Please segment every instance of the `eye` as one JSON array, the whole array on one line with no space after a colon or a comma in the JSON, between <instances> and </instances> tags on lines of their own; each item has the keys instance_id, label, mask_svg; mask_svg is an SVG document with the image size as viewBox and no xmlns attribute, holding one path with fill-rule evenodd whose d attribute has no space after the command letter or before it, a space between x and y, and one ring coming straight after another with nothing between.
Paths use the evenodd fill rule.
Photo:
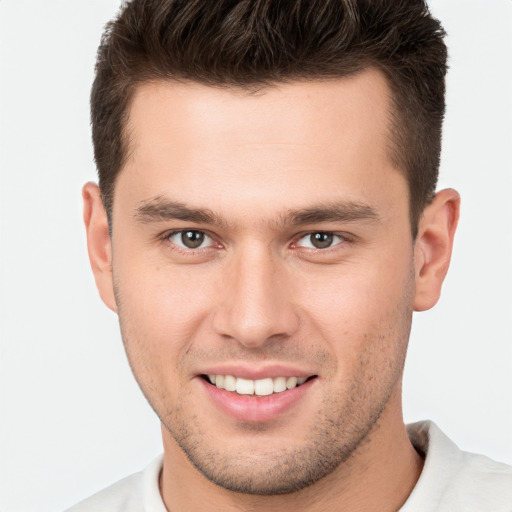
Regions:
<instances>
[{"instance_id":1,"label":"eye","mask_svg":"<svg viewBox=\"0 0 512 512\"><path fill-rule=\"evenodd\" d=\"M339 244L345 241L343 237L330 232L313 232L315 233L310 233L304 236L297 242L296 246L317 249L325 249Z\"/></svg>"},{"instance_id":2,"label":"eye","mask_svg":"<svg viewBox=\"0 0 512 512\"><path fill-rule=\"evenodd\" d=\"M201 231L195 230L182 230L171 233L167 235L167 239L176 245L183 248L190 249L197 249L207 247L211 245L213 241L208 235Z\"/></svg>"}]
</instances>

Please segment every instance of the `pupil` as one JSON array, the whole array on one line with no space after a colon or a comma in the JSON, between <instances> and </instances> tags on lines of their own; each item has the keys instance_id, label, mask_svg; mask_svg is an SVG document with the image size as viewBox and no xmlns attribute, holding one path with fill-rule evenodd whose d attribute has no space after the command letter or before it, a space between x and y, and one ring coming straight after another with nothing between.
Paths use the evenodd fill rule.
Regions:
<instances>
[{"instance_id":1,"label":"pupil","mask_svg":"<svg viewBox=\"0 0 512 512\"><path fill-rule=\"evenodd\" d=\"M333 234L329 233L315 233L311 235L311 241L313 246L317 248L326 248L332 245L333 239Z\"/></svg>"},{"instance_id":2,"label":"pupil","mask_svg":"<svg viewBox=\"0 0 512 512\"><path fill-rule=\"evenodd\" d=\"M181 234L182 241L185 246L189 248L196 248L200 246L204 240L204 233L197 231L186 231Z\"/></svg>"}]
</instances>

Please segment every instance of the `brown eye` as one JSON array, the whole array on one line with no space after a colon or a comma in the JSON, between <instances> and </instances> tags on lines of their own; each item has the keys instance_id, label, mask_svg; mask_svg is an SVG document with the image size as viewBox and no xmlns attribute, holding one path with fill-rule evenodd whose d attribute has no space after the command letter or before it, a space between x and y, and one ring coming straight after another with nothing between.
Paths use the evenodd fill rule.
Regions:
<instances>
[{"instance_id":1,"label":"brown eye","mask_svg":"<svg viewBox=\"0 0 512 512\"><path fill-rule=\"evenodd\" d=\"M345 241L344 237L341 235L335 234L331 232L313 232L305 235L298 241L297 246L303 247L311 249L326 249L340 244Z\"/></svg>"},{"instance_id":2,"label":"brown eye","mask_svg":"<svg viewBox=\"0 0 512 512\"><path fill-rule=\"evenodd\" d=\"M184 246L188 248L193 249L200 247L204 241L206 235L200 231L191 230L187 231L181 231L181 241Z\"/></svg>"},{"instance_id":3,"label":"brown eye","mask_svg":"<svg viewBox=\"0 0 512 512\"><path fill-rule=\"evenodd\" d=\"M208 235L201 231L197 230L180 230L169 234L166 236L167 240L180 247L184 249L191 249L203 248L212 244L212 239Z\"/></svg>"},{"instance_id":4,"label":"brown eye","mask_svg":"<svg viewBox=\"0 0 512 512\"><path fill-rule=\"evenodd\" d=\"M310 235L310 240L313 247L321 249L330 247L333 243L334 239L334 235L331 233L318 232L320 233L313 233Z\"/></svg>"}]
</instances>

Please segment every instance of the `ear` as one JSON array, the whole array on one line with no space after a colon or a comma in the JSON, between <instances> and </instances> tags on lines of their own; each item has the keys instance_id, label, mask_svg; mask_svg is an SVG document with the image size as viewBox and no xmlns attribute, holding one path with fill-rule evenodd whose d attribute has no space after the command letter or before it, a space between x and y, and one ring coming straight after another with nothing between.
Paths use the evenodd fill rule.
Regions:
<instances>
[{"instance_id":1,"label":"ear","mask_svg":"<svg viewBox=\"0 0 512 512\"><path fill-rule=\"evenodd\" d=\"M86 183L82 190L82 195L84 203L83 217L86 229L89 258L98 290L103 301L112 311L117 312L117 308L114 293L112 270L112 248L107 216L101 197L99 187L94 183Z\"/></svg>"},{"instance_id":2,"label":"ear","mask_svg":"<svg viewBox=\"0 0 512 512\"><path fill-rule=\"evenodd\" d=\"M439 299L443 282L448 270L452 251L454 237L459 217L460 205L460 196L455 190L447 189L438 192L432 202L425 209L419 223L419 229L415 244L415 276L416 288L414 306L415 311L423 311L432 308Z\"/></svg>"}]
</instances>

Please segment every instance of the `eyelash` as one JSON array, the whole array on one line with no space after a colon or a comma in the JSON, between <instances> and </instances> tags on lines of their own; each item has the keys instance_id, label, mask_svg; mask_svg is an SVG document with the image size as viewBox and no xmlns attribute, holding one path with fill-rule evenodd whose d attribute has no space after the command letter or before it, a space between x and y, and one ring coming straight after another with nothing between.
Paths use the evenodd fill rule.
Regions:
<instances>
[{"instance_id":1,"label":"eyelash","mask_svg":"<svg viewBox=\"0 0 512 512\"><path fill-rule=\"evenodd\" d=\"M200 229L188 229L181 229L163 233L159 238L164 242L171 244L175 250L182 254L190 256L194 255L209 249L216 244L216 248L223 248L223 245L215 241L214 237L208 234L208 232L201 230ZM296 239L296 241L291 244L291 248L294 249L302 248L309 252L328 252L334 249L340 245L350 244L353 240L349 234L329 231L310 231L300 234ZM170 239L175 235L187 233L188 232L193 232L201 234L213 241L207 247L190 248L185 248ZM340 241L324 248L306 247L298 245L298 242L306 238L316 234L327 235L337 237Z\"/></svg>"}]
</instances>

